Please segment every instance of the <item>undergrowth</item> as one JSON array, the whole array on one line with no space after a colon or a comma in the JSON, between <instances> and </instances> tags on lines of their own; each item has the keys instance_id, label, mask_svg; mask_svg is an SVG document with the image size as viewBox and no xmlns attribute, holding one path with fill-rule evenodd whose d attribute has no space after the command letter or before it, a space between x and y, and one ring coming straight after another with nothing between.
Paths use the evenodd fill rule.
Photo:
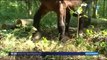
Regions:
<instances>
[{"instance_id":1,"label":"undergrowth","mask_svg":"<svg viewBox=\"0 0 107 60\"><path fill-rule=\"evenodd\" d=\"M52 29L46 27L44 27L48 29L47 30L43 29L43 31L46 31L42 34L45 35L39 40L34 41L36 42L31 41L31 37L32 33L30 31L29 27L24 27L13 29L15 30L10 29L8 30L4 29L0 30L0 56L3 57L8 56L8 52L17 52L30 51L45 52L63 52L61 51L66 52L82 52L86 51L84 52L90 51L99 52L100 55L99 56L46 56L45 59L52 59L50 58L57 59L61 59L59 58L64 59L66 57L66 59L87 59L85 60L92 59L98 59L99 57L103 57L107 58L106 55L107 57L107 36L106 38L107 34L107 29L102 29L98 28L98 26L99 25L94 25L97 26L97 28L93 27L95 26L93 25L91 26L87 29L84 30L82 35L81 33L80 35L77 39L76 35L76 31L75 33L71 33L75 37L68 39L70 40L66 40L64 43L58 40L58 34L57 30L52 31L53 27ZM53 38L48 38L50 37L55 37Z\"/></svg>"},{"instance_id":2,"label":"undergrowth","mask_svg":"<svg viewBox=\"0 0 107 60\"><path fill-rule=\"evenodd\" d=\"M41 39L39 40L35 40L35 42L31 41L32 32L32 28L31 26L23 27L12 29L1 29L0 32L0 55L1 59L3 57L8 56L8 52L16 52L31 51L44 52L48 51L49 52L77 52L92 51L99 52L99 56L47 56L43 58L46 59L59 59L61 60L65 58L68 59L85 59L87 60L92 59L96 58L95 59L99 58L98 59L102 57L107 58L106 55L107 57L107 36L106 38L107 34L107 29L106 24L107 20L105 19L92 19L92 22L90 26L89 27L89 28L83 30L83 34L82 32L78 38L76 36L76 27L77 22L75 17L72 17L72 19L70 23L70 35L71 35L70 39L65 41L64 43L58 40L59 35L57 29L57 19L56 15L52 12L50 13L43 18L42 19L41 23L41 27L43 35ZM14 23L14 19L12 22L12 20L11 21L7 21L9 24L10 22ZM50 15L51 19L47 17L49 17ZM1 23L2 25L2 22Z\"/></svg>"}]
</instances>

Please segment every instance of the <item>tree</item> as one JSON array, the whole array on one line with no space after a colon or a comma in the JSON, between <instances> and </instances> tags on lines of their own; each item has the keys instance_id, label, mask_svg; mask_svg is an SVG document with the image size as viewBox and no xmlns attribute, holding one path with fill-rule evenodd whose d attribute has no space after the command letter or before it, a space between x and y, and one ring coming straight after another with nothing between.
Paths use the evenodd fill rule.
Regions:
<instances>
[{"instance_id":1,"label":"tree","mask_svg":"<svg viewBox=\"0 0 107 60\"><path fill-rule=\"evenodd\" d=\"M97 2L98 4L98 0L93 0L93 15L92 16L93 18L97 18L98 12L97 13L98 7L99 9Z\"/></svg>"},{"instance_id":2,"label":"tree","mask_svg":"<svg viewBox=\"0 0 107 60\"><path fill-rule=\"evenodd\" d=\"M105 18L105 3L106 5L105 1L106 0L103 0L103 15Z\"/></svg>"}]
</instances>

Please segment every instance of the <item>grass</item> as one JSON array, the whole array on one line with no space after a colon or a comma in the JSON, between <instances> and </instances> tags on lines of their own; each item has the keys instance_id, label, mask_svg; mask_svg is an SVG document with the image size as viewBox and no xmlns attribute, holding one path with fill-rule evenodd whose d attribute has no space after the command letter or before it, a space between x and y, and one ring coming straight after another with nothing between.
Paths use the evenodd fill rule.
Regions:
<instances>
[{"instance_id":1,"label":"grass","mask_svg":"<svg viewBox=\"0 0 107 60\"><path fill-rule=\"evenodd\" d=\"M101 59L102 57L106 59L107 59L107 52L106 54L107 50L107 29L106 24L107 20L105 19L98 19L100 20L96 19L96 21L94 18L92 21L92 25L87 29L85 29L83 35L82 35L78 38L76 38L76 34L75 30L70 31L75 33L71 33L71 34L73 37L65 42L63 43L58 40L58 34L56 22L56 18L54 18L55 14L52 14L51 17L52 20L49 20L46 15L42 20L41 27L43 32L43 36L41 40L37 40L34 42L31 41L31 34L32 34L29 29L27 31L26 29L30 27L24 27L13 29L15 30L9 29L10 30L2 29L0 31L0 58L7 57L9 58L8 53L9 52L30 51L42 51L46 52L44 51L55 52L53 51L58 52L62 51L73 52L93 51L97 51L101 54L98 56L47 56L43 59L55 59L55 60L57 59L62 60L62 59L64 60L65 58L69 60L70 59L81 59L90 60L95 59L93 60ZM74 23L74 27L76 27L76 23ZM70 22L72 25L72 21L75 21L75 19ZM38 58L42 58L39 56L35 57ZM31 59L34 58L33 56ZM50 22L54 21L53 22L53 23ZM21 58L18 59L21 60ZM14 58L13 56L12 58ZM96 22L97 21L97 24ZM103 22L105 23L102 23Z\"/></svg>"},{"instance_id":2,"label":"grass","mask_svg":"<svg viewBox=\"0 0 107 60\"><path fill-rule=\"evenodd\" d=\"M31 31L30 31L32 27L26 26L28 27L23 27L12 29L0 29L0 60L42 60L42 57L45 60L90 60L107 59L107 28L106 23L107 25L107 19L101 18L96 19L92 19L92 21L91 26L87 29L85 29L83 34L80 34L80 38L79 36L77 39L76 34L77 19L76 17L72 17L72 19L70 23L70 27L71 27L70 31L70 35L71 35L70 39L66 41L63 44L62 42L58 40L59 35L57 29L57 15L55 13L51 12L45 16L41 21L41 27L43 35L42 39L38 40L37 40L34 42L31 41ZM9 23L11 24L15 23L15 19L24 18L28 18L27 13L26 6L25 8L25 3L20 2L15 3L15 1L12 2L14 3L7 1L1 0L1 6L0 15L1 13L0 20L0 26L5 23ZM90 51L97 51L101 54L98 56L48 56L44 57L36 56L8 56L8 52L20 52L25 51L42 51L57 52L62 51L73 52ZM33 11L32 15L34 15L35 10L37 11L39 4L38 5L36 1L36 7L34 3L33 6Z\"/></svg>"}]
</instances>

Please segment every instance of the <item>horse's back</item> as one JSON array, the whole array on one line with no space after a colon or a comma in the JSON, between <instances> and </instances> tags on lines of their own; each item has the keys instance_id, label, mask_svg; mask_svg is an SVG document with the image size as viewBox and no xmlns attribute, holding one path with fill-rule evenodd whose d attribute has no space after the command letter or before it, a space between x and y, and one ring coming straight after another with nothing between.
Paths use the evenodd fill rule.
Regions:
<instances>
[{"instance_id":1,"label":"horse's back","mask_svg":"<svg viewBox=\"0 0 107 60\"><path fill-rule=\"evenodd\" d=\"M43 5L47 7L48 8L53 9L57 9L56 6L57 8L59 4L62 4L66 7L72 7L70 8L75 7L81 4L82 2L82 0L40 0L42 4ZM61 2L63 3L60 3Z\"/></svg>"}]
</instances>

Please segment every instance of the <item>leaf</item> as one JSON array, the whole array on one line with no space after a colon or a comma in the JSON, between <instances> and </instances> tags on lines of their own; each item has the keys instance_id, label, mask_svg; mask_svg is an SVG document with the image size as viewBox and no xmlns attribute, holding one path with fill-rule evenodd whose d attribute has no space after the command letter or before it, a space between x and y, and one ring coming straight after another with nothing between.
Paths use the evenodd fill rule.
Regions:
<instances>
[{"instance_id":1,"label":"leaf","mask_svg":"<svg viewBox=\"0 0 107 60\"><path fill-rule=\"evenodd\" d=\"M77 12L79 14L81 14L83 10L82 7L78 7Z\"/></svg>"},{"instance_id":2,"label":"leaf","mask_svg":"<svg viewBox=\"0 0 107 60\"><path fill-rule=\"evenodd\" d=\"M102 47L106 47L106 45L107 47L106 42L103 42L99 45Z\"/></svg>"},{"instance_id":3,"label":"leaf","mask_svg":"<svg viewBox=\"0 0 107 60\"><path fill-rule=\"evenodd\" d=\"M46 43L49 41L44 37L43 38L43 42Z\"/></svg>"}]
</instances>

